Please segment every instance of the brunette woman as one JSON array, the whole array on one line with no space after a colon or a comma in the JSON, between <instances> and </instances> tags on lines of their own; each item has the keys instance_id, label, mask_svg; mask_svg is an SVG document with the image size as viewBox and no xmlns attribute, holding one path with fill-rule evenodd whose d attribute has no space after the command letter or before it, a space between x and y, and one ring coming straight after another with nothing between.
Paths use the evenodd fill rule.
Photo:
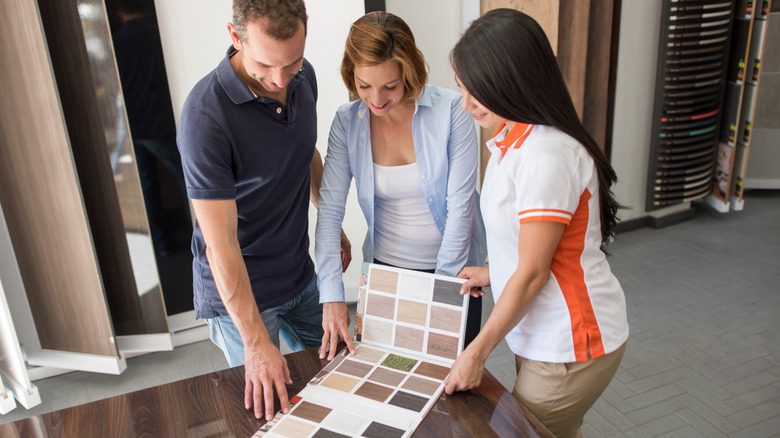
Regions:
<instances>
[{"instance_id":1,"label":"brunette woman","mask_svg":"<svg viewBox=\"0 0 780 438\"><path fill-rule=\"evenodd\" d=\"M606 157L580 123L550 45L540 26L528 15L508 8L490 11L472 23L453 50L451 59L463 97L463 106L482 127L499 127L487 145L491 153L481 194L481 208L487 232L489 267L466 267L459 276L468 279L463 288L464 294L478 286L491 286L496 303L493 312L474 341L457 358L446 381L447 394L479 385L487 356L503 338L515 354L518 374L512 394L558 437L578 436L584 415L607 386L620 364L629 334L623 290L609 268L602 246L613 234L618 204L609 189L617 178Z\"/></svg>"}]
</instances>

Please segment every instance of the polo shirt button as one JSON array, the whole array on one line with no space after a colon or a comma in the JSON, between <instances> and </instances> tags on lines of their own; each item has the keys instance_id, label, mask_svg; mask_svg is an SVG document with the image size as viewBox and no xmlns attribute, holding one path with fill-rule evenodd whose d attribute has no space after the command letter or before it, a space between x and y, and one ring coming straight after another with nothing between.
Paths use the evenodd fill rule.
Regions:
<instances>
[{"instance_id":1,"label":"polo shirt button","mask_svg":"<svg viewBox=\"0 0 780 438\"><path fill-rule=\"evenodd\" d=\"M281 107L277 107L276 109L276 113L279 114L281 114L282 110Z\"/></svg>"},{"instance_id":2,"label":"polo shirt button","mask_svg":"<svg viewBox=\"0 0 780 438\"><path fill-rule=\"evenodd\" d=\"M429 203L433 202L433 200L434 199L430 198L428 200Z\"/></svg>"},{"instance_id":3,"label":"polo shirt button","mask_svg":"<svg viewBox=\"0 0 780 438\"><path fill-rule=\"evenodd\" d=\"M421 175L421 179L425 179L426 178L425 175Z\"/></svg>"},{"instance_id":4,"label":"polo shirt button","mask_svg":"<svg viewBox=\"0 0 780 438\"><path fill-rule=\"evenodd\" d=\"M439 221L441 219L438 217L436 217L436 221Z\"/></svg>"}]
</instances>

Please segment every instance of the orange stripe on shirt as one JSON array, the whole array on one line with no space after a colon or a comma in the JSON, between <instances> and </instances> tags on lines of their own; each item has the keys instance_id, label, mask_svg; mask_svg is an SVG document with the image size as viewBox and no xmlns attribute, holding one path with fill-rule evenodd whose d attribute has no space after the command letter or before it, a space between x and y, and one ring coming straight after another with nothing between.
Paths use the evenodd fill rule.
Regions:
<instances>
[{"instance_id":1,"label":"orange stripe on shirt","mask_svg":"<svg viewBox=\"0 0 780 438\"><path fill-rule=\"evenodd\" d=\"M566 225L570 223L572 215L571 213L565 210L551 209L528 209L530 210L525 210L518 213L520 224L537 221L550 221L562 223Z\"/></svg>"},{"instance_id":2,"label":"orange stripe on shirt","mask_svg":"<svg viewBox=\"0 0 780 438\"><path fill-rule=\"evenodd\" d=\"M585 282L584 271L580 262L585 246L585 240L589 219L588 201L592 198L590 192L586 189L581 196L579 204L570 224L566 227L553 256L551 268L563 294L570 314L575 355L576 361L581 362L587 361L589 356L593 358L605 355L600 330L593 309Z\"/></svg>"},{"instance_id":3,"label":"orange stripe on shirt","mask_svg":"<svg viewBox=\"0 0 780 438\"><path fill-rule=\"evenodd\" d=\"M528 209L530 210L525 210L518 213L518 215L521 215L529 213L542 212L551 212L564 214L567 216L571 217L572 213L566 210L552 209Z\"/></svg>"},{"instance_id":4,"label":"orange stripe on shirt","mask_svg":"<svg viewBox=\"0 0 780 438\"><path fill-rule=\"evenodd\" d=\"M532 222L541 221L548 221L561 223L567 226L570 222L569 219L560 216L540 215L538 216L532 216L520 219L519 222L521 224Z\"/></svg>"}]
</instances>

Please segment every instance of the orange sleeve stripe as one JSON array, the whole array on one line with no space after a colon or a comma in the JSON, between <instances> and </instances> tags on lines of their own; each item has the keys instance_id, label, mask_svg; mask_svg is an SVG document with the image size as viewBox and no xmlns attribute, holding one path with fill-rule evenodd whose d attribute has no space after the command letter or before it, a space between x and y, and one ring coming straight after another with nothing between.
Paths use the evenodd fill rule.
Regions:
<instances>
[{"instance_id":1,"label":"orange sleeve stripe","mask_svg":"<svg viewBox=\"0 0 780 438\"><path fill-rule=\"evenodd\" d=\"M566 218L558 216L552 216L542 215L540 216L532 216L520 218L519 223L522 224L532 222L542 221L555 222L561 223L565 225L569 225L570 220Z\"/></svg>"},{"instance_id":2,"label":"orange sleeve stripe","mask_svg":"<svg viewBox=\"0 0 780 438\"><path fill-rule=\"evenodd\" d=\"M519 220L521 224L533 221L550 221L562 223L568 225L572 218L572 214L569 212L564 210L548 209L533 209L527 210L518 213Z\"/></svg>"},{"instance_id":3,"label":"orange sleeve stripe","mask_svg":"<svg viewBox=\"0 0 780 438\"><path fill-rule=\"evenodd\" d=\"M566 210L554 209L528 209L530 210L525 210L518 213L520 215L529 213L546 212L552 212L557 213L564 214L570 217L574 214Z\"/></svg>"}]
</instances>

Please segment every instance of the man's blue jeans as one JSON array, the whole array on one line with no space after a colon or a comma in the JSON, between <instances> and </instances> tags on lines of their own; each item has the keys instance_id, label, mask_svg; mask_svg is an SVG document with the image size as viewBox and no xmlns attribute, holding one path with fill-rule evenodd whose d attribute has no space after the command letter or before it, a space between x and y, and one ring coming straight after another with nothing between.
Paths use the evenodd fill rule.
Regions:
<instances>
[{"instance_id":1,"label":"man's blue jeans","mask_svg":"<svg viewBox=\"0 0 780 438\"><path fill-rule=\"evenodd\" d=\"M309 283L298 296L280 305L261 311L261 317L273 343L279 348L281 337L293 352L320 346L323 334L322 323L322 307L319 301L319 294L316 285L316 274ZM233 367L244 364L244 349L243 342L234 323L228 315L204 319L210 328L210 338L224 353L229 365Z\"/></svg>"}]
</instances>

